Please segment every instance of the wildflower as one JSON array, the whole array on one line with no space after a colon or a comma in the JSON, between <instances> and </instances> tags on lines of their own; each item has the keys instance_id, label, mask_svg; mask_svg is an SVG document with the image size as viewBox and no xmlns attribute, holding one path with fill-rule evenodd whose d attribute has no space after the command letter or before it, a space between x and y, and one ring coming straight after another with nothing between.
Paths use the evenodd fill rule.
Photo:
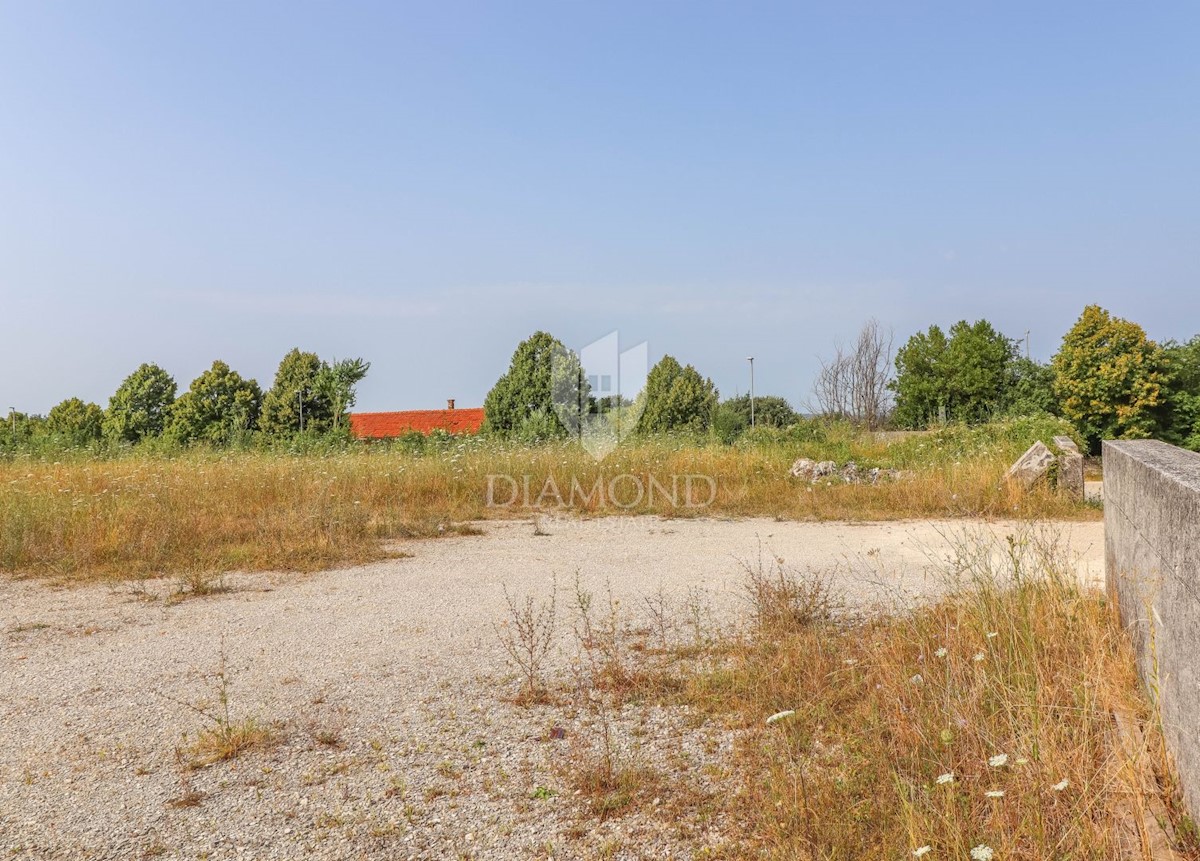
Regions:
<instances>
[{"instance_id":1,"label":"wildflower","mask_svg":"<svg viewBox=\"0 0 1200 861\"><path fill-rule=\"evenodd\" d=\"M946 657L947 653L947 649L943 647L936 650L935 654L937 658L942 658Z\"/></svg>"},{"instance_id":2,"label":"wildflower","mask_svg":"<svg viewBox=\"0 0 1200 861\"><path fill-rule=\"evenodd\" d=\"M771 715L764 721L769 725L791 717L795 715L795 710L784 710Z\"/></svg>"},{"instance_id":3,"label":"wildflower","mask_svg":"<svg viewBox=\"0 0 1200 861\"><path fill-rule=\"evenodd\" d=\"M978 652L973 656L972 660L975 662L982 662L985 658L984 652Z\"/></svg>"},{"instance_id":4,"label":"wildflower","mask_svg":"<svg viewBox=\"0 0 1200 861\"><path fill-rule=\"evenodd\" d=\"M923 683L923 677L919 673L911 677L910 681L912 684L919 685Z\"/></svg>"},{"instance_id":5,"label":"wildflower","mask_svg":"<svg viewBox=\"0 0 1200 861\"><path fill-rule=\"evenodd\" d=\"M1060 792L1066 789L1069 785L1069 779L1064 779L1057 783L1051 786L1052 791Z\"/></svg>"},{"instance_id":6,"label":"wildflower","mask_svg":"<svg viewBox=\"0 0 1200 861\"><path fill-rule=\"evenodd\" d=\"M1025 757L1018 757L1015 761L1015 765L1024 765L1028 763L1028 759Z\"/></svg>"},{"instance_id":7,"label":"wildflower","mask_svg":"<svg viewBox=\"0 0 1200 861\"><path fill-rule=\"evenodd\" d=\"M992 798L1002 798L1005 794L1005 790L989 790L984 793L985 797Z\"/></svg>"},{"instance_id":8,"label":"wildflower","mask_svg":"<svg viewBox=\"0 0 1200 861\"><path fill-rule=\"evenodd\" d=\"M998 636L998 632L994 631L990 632L986 632L986 638L990 639L994 638Z\"/></svg>"},{"instance_id":9,"label":"wildflower","mask_svg":"<svg viewBox=\"0 0 1200 861\"><path fill-rule=\"evenodd\" d=\"M919 857L923 856L927 854L931 851L931 846L925 845L915 849L912 853L914 857Z\"/></svg>"},{"instance_id":10,"label":"wildflower","mask_svg":"<svg viewBox=\"0 0 1200 861\"><path fill-rule=\"evenodd\" d=\"M936 783L940 785L945 784L953 783L955 779L953 772L949 772L939 775L936 779Z\"/></svg>"},{"instance_id":11,"label":"wildflower","mask_svg":"<svg viewBox=\"0 0 1200 861\"><path fill-rule=\"evenodd\" d=\"M1002 767L1006 765L1008 761L1008 756L1006 753L1002 753L992 756L988 761L989 766L994 767Z\"/></svg>"},{"instance_id":12,"label":"wildflower","mask_svg":"<svg viewBox=\"0 0 1200 861\"><path fill-rule=\"evenodd\" d=\"M985 844L981 844L974 847L970 850L970 857L975 861L991 861L994 857L994 853L993 849Z\"/></svg>"}]
</instances>

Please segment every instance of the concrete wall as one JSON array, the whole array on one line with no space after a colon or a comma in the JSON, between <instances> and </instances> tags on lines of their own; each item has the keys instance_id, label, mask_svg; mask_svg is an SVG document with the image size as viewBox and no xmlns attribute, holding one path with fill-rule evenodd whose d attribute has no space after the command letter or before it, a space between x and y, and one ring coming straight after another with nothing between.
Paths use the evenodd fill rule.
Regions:
<instances>
[{"instance_id":1,"label":"concrete wall","mask_svg":"<svg viewBox=\"0 0 1200 861\"><path fill-rule=\"evenodd\" d=\"M1168 748L1174 757L1183 784L1185 801L1193 816L1200 816L1200 455L1157 441L1121 441L1103 443L1106 573L1108 591L1119 607L1121 620L1135 644L1140 674L1149 692L1159 700Z\"/></svg>"}]
</instances>

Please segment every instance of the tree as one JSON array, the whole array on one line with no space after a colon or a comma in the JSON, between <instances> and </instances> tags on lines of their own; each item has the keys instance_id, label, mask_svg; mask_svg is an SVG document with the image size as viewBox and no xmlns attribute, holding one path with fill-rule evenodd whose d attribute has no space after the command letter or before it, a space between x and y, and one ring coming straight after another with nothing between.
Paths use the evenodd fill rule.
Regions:
<instances>
[{"instance_id":1,"label":"tree","mask_svg":"<svg viewBox=\"0 0 1200 861\"><path fill-rule=\"evenodd\" d=\"M710 379L704 378L690 365L682 368L677 360L667 354L649 372L642 395L644 407L636 429L642 434L681 432L701 433L707 431L713 420L718 405L718 393Z\"/></svg>"},{"instance_id":2,"label":"tree","mask_svg":"<svg viewBox=\"0 0 1200 861\"><path fill-rule=\"evenodd\" d=\"M894 421L904 427L922 428L934 421L945 418L947 397L944 358L948 340L938 325L931 325L927 332L914 334L897 352L895 360L896 374L891 386L895 396Z\"/></svg>"},{"instance_id":3,"label":"tree","mask_svg":"<svg viewBox=\"0 0 1200 861\"><path fill-rule=\"evenodd\" d=\"M1146 438L1160 432L1169 379L1166 358L1161 348L1148 338L1140 325L1113 316L1099 306L1089 305L1066 335L1058 352L1053 359L1054 389L1064 416L1075 424L1093 452L1098 450L1100 440L1116 438Z\"/></svg>"},{"instance_id":4,"label":"tree","mask_svg":"<svg viewBox=\"0 0 1200 861\"><path fill-rule=\"evenodd\" d=\"M927 332L914 335L896 354L896 378L890 386L896 395L895 422L906 427L923 427L935 421L945 420L972 423L986 421L1003 410L1011 378L1010 367L1016 356L1015 342L995 330L987 320L980 320L972 324L960 320L952 326L948 337L934 324Z\"/></svg>"},{"instance_id":5,"label":"tree","mask_svg":"<svg viewBox=\"0 0 1200 861\"><path fill-rule=\"evenodd\" d=\"M1164 436L1168 441L1200 451L1200 334L1185 343L1169 343L1164 345L1163 349L1171 374L1168 398L1168 411Z\"/></svg>"},{"instance_id":6,"label":"tree","mask_svg":"<svg viewBox=\"0 0 1200 861\"><path fill-rule=\"evenodd\" d=\"M225 444L255 427L257 423L263 394L256 380L244 379L224 362L217 359L212 366L193 381L188 391L177 400L172 410L168 433L183 442L202 441L214 444Z\"/></svg>"},{"instance_id":7,"label":"tree","mask_svg":"<svg viewBox=\"0 0 1200 861\"><path fill-rule=\"evenodd\" d=\"M176 381L158 365L147 363L142 365L123 381L121 385L110 399L103 426L105 435L117 440L135 443L147 438L161 435L168 419L170 410L174 402L177 389Z\"/></svg>"},{"instance_id":8,"label":"tree","mask_svg":"<svg viewBox=\"0 0 1200 861\"><path fill-rule=\"evenodd\" d=\"M84 446L96 442L101 438L103 431L104 413L101 407L93 403L86 403L78 398L70 398L54 406L48 414L45 423L45 430L72 445Z\"/></svg>"},{"instance_id":9,"label":"tree","mask_svg":"<svg viewBox=\"0 0 1200 861\"><path fill-rule=\"evenodd\" d=\"M777 396L763 395L754 397L754 422L756 426L782 428L790 426L798 420L798 416L786 399ZM751 413L750 396L747 394L726 400L720 404L719 412L727 412L739 418L746 427L750 426Z\"/></svg>"},{"instance_id":10,"label":"tree","mask_svg":"<svg viewBox=\"0 0 1200 861\"><path fill-rule=\"evenodd\" d=\"M322 399L330 406L332 416L333 430L337 429L347 410L353 406L356 400L356 385L365 378L371 364L360 358L338 360L336 359L331 363L323 364L316 377L315 388Z\"/></svg>"},{"instance_id":11,"label":"tree","mask_svg":"<svg viewBox=\"0 0 1200 861\"><path fill-rule=\"evenodd\" d=\"M1006 385L1004 412L1011 416L1027 416L1041 413L1058 414L1058 409L1053 390L1054 373L1051 366L1025 357L1016 357L1009 367L1009 380Z\"/></svg>"},{"instance_id":12,"label":"tree","mask_svg":"<svg viewBox=\"0 0 1200 861\"><path fill-rule=\"evenodd\" d=\"M322 431L331 429L333 425L332 405L321 394L318 387L318 379L322 371L323 364L317 354L294 348L283 357L276 373L273 386L263 398L259 426L264 433L276 436L286 436L303 430Z\"/></svg>"},{"instance_id":13,"label":"tree","mask_svg":"<svg viewBox=\"0 0 1200 861\"><path fill-rule=\"evenodd\" d=\"M848 349L836 344L834 357L830 360L822 360L814 388L819 411L827 417L848 419L871 429L879 427L886 419L889 411L893 336L891 332L884 333L876 320L871 319L863 326L854 345Z\"/></svg>"},{"instance_id":14,"label":"tree","mask_svg":"<svg viewBox=\"0 0 1200 861\"><path fill-rule=\"evenodd\" d=\"M484 405L485 415L483 431L503 437L519 437L525 439L561 438L567 434L566 429L556 415L553 397L552 374L556 354L561 355L565 348L556 338L544 331L538 331L519 344L512 357L509 368L499 379L486 396Z\"/></svg>"}]
</instances>

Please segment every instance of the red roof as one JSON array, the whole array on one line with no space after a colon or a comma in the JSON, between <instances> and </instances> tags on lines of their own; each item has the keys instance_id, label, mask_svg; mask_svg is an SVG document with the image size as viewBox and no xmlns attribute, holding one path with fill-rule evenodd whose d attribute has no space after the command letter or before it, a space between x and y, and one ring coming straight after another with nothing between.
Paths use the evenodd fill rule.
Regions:
<instances>
[{"instance_id":1,"label":"red roof","mask_svg":"<svg viewBox=\"0 0 1200 861\"><path fill-rule=\"evenodd\" d=\"M400 436L414 431L426 434L439 429L453 434L478 432L484 420L484 408L465 408L390 412L352 413L349 417L351 432L358 439L380 439Z\"/></svg>"}]
</instances>

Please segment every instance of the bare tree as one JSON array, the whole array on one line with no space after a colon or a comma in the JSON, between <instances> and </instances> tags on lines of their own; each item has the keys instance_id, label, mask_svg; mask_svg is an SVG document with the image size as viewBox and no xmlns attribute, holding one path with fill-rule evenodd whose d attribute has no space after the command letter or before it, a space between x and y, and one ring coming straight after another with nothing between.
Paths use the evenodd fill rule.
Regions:
<instances>
[{"instance_id":1,"label":"bare tree","mask_svg":"<svg viewBox=\"0 0 1200 861\"><path fill-rule=\"evenodd\" d=\"M893 334L890 329L885 333L875 319L870 319L863 327L851 348L836 343L834 355L831 359L821 359L821 366L814 384L814 394L818 411L823 416L848 419L872 431L881 426L886 419L891 407L889 384L892 377Z\"/></svg>"}]
</instances>

